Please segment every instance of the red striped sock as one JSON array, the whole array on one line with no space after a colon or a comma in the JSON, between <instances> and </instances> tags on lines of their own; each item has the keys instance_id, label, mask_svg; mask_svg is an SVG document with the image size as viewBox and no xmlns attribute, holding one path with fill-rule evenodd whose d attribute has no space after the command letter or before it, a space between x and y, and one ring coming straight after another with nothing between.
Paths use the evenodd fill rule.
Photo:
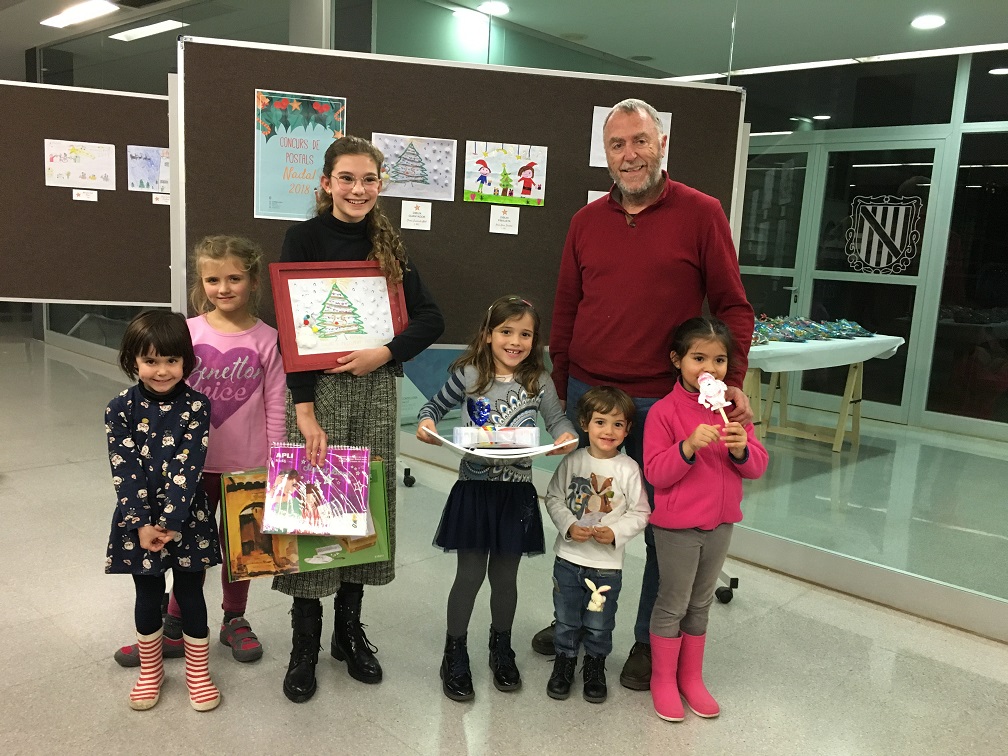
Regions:
<instances>
[{"instance_id":1,"label":"red striped sock","mask_svg":"<svg viewBox=\"0 0 1008 756\"><path fill-rule=\"evenodd\" d=\"M138 635L138 644L140 660L140 677L130 693L129 704L135 710L146 710L151 708L158 702L161 687L164 677L162 646L162 629L150 635Z\"/></svg>"},{"instance_id":2,"label":"red striped sock","mask_svg":"<svg viewBox=\"0 0 1008 756\"><path fill-rule=\"evenodd\" d=\"M196 711L207 711L216 707L220 701L220 693L210 678L208 670L209 644L209 637L198 639L183 634L186 665L186 681L191 704Z\"/></svg>"}]
</instances>

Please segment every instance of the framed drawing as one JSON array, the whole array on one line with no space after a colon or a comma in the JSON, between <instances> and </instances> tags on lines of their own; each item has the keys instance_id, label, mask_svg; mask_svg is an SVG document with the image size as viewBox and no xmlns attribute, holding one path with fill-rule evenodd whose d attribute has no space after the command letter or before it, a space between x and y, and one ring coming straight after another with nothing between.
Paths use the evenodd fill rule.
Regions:
<instances>
[{"instance_id":1,"label":"framed drawing","mask_svg":"<svg viewBox=\"0 0 1008 756\"><path fill-rule=\"evenodd\" d=\"M404 329L408 321L405 299L401 284L389 285L377 261L343 262L270 263L269 268L283 364L286 372L328 369L337 366L337 358L356 350L383 346Z\"/></svg>"}]
</instances>

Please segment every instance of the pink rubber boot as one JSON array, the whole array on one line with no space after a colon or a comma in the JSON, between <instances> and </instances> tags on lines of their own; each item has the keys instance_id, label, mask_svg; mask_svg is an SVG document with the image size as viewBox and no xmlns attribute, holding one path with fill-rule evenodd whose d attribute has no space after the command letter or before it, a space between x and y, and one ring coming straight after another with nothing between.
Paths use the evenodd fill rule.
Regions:
<instances>
[{"instance_id":1,"label":"pink rubber boot","mask_svg":"<svg viewBox=\"0 0 1008 756\"><path fill-rule=\"evenodd\" d=\"M690 709L697 715L704 718L713 718L718 716L720 712L719 705L709 692L703 681L702 670L706 635L695 636L681 633L681 647L679 652L677 678L678 688Z\"/></svg>"},{"instance_id":2,"label":"pink rubber boot","mask_svg":"<svg viewBox=\"0 0 1008 756\"><path fill-rule=\"evenodd\" d=\"M650 688L656 713L661 718L667 721L678 722L684 720L684 711L677 682L677 668L679 661L682 638L667 638L650 634L652 657L652 670Z\"/></svg>"}]
</instances>

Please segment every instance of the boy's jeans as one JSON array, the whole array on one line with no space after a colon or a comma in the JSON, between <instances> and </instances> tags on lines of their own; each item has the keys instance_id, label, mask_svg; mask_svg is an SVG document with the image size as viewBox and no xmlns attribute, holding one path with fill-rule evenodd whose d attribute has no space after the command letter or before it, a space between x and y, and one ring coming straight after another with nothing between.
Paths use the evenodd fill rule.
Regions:
<instances>
[{"instance_id":1,"label":"boy's jeans","mask_svg":"<svg viewBox=\"0 0 1008 756\"><path fill-rule=\"evenodd\" d=\"M574 658L578 657L578 646L583 642L586 653L598 657L606 657L612 652L612 632L615 626L615 617L622 580L622 571L617 569L606 570L576 565L557 556L554 566L555 649L557 653ZM598 587L609 585L610 589L602 594L606 599L601 612L587 610L592 593L584 581L586 577Z\"/></svg>"}]
</instances>

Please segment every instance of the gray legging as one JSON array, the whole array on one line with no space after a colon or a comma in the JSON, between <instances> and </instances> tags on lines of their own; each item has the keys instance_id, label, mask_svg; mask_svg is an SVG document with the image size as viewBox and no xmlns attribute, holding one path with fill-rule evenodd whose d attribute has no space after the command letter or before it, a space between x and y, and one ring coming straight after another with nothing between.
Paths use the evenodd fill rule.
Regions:
<instances>
[{"instance_id":1,"label":"gray legging","mask_svg":"<svg viewBox=\"0 0 1008 756\"><path fill-rule=\"evenodd\" d=\"M733 527L732 523L724 523L710 532L697 529L671 530L653 527L654 536L660 579L658 594L651 617L650 632L658 637L675 638L681 631L690 635L702 635L706 632L709 611L720 572L728 552Z\"/></svg>"},{"instance_id":2,"label":"gray legging","mask_svg":"<svg viewBox=\"0 0 1008 756\"><path fill-rule=\"evenodd\" d=\"M470 550L459 550L458 555L457 575L449 594L447 610L447 629L449 636L458 637L466 634L477 595L487 575L489 575L491 590L490 604L493 629L499 632L510 632L517 606L517 575L521 554L488 553Z\"/></svg>"}]
</instances>

